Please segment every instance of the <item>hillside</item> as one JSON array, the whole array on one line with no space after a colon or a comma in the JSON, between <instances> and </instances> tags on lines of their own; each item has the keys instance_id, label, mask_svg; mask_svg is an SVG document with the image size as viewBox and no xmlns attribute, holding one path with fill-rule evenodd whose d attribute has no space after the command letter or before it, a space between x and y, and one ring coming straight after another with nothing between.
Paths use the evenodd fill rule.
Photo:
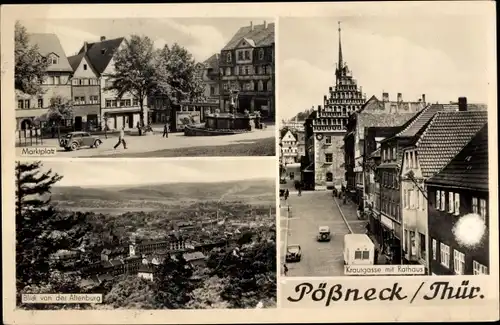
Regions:
<instances>
[{"instance_id":1,"label":"hillside","mask_svg":"<svg viewBox=\"0 0 500 325\"><path fill-rule=\"evenodd\" d=\"M275 181L271 179L263 179L259 180L251 180L211 183L182 183L160 184L131 186L87 187L72 186L66 187L53 187L52 192L52 201L60 206L83 207L131 207L146 207L157 208L162 205L168 205L185 201L217 201L221 198L225 201L238 201L251 203L257 201L266 204L275 201Z\"/></svg>"}]
</instances>

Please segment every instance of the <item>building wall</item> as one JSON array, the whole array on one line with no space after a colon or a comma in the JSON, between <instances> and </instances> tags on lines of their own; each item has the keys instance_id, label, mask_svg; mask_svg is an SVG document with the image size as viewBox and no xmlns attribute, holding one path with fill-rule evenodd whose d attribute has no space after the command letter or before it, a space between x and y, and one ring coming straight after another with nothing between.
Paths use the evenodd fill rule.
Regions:
<instances>
[{"instance_id":1,"label":"building wall","mask_svg":"<svg viewBox=\"0 0 500 325\"><path fill-rule=\"evenodd\" d=\"M473 260L489 268L489 197L488 193L454 188L445 188L434 185L427 185L428 196L429 200L428 207L429 214L428 223L430 248L429 250L430 272L439 275L448 275L455 274L454 267L453 250L456 249L465 255L465 270L464 274L473 274ZM479 208L479 199L486 199L486 215L485 217L486 231L480 243L476 246L469 247L462 245L458 242L453 232L453 228L461 216L473 212L472 199L474 197L478 198L478 210ZM460 197L460 210L458 216L449 212L449 207L448 192L459 193ZM444 243L450 247L450 258L449 267L443 266L440 261L440 243ZM436 209L436 190L442 190L446 191L445 207L444 211ZM434 259L433 253L434 251L432 243L433 238L436 240L436 259Z\"/></svg>"},{"instance_id":2,"label":"building wall","mask_svg":"<svg viewBox=\"0 0 500 325\"><path fill-rule=\"evenodd\" d=\"M314 150L315 176L315 189L317 190L331 188L334 186L340 187L345 177L345 170L343 166L344 162L344 155L342 147L344 134L340 133L321 133L323 136L322 140L317 137L319 133L315 133L313 140ZM332 154L332 162L327 164L326 160L326 154ZM332 173L332 181L327 180L328 173ZM331 136L331 144L327 144L327 138Z\"/></svg>"}]
</instances>

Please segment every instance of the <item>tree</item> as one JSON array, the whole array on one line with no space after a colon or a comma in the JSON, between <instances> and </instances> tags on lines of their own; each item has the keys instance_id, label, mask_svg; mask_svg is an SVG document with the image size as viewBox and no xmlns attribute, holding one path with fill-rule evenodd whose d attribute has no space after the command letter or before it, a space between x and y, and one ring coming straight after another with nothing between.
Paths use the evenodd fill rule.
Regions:
<instances>
[{"instance_id":1,"label":"tree","mask_svg":"<svg viewBox=\"0 0 500 325\"><path fill-rule=\"evenodd\" d=\"M183 309L191 299L191 293L194 288L191 278L193 271L183 258L181 253L173 258L167 255L163 263L160 267L156 280L156 302L160 308L175 309Z\"/></svg>"},{"instance_id":2,"label":"tree","mask_svg":"<svg viewBox=\"0 0 500 325\"><path fill-rule=\"evenodd\" d=\"M29 36L25 27L21 25L21 23L17 21L15 25L15 89L23 92L29 95L34 95L42 93L41 81L45 78L49 62L39 54L38 47L29 43Z\"/></svg>"},{"instance_id":3,"label":"tree","mask_svg":"<svg viewBox=\"0 0 500 325\"><path fill-rule=\"evenodd\" d=\"M126 93L130 93L139 102L140 108L140 122L143 127L145 125L144 116L144 101L150 93L157 89L157 76L154 64L154 55L153 42L149 37L145 36L132 35L130 40L125 39L125 46L114 55L115 68L115 72L110 74L105 75L111 84L110 86L105 88L105 90L116 91L118 98L122 98Z\"/></svg>"},{"instance_id":4,"label":"tree","mask_svg":"<svg viewBox=\"0 0 500 325\"><path fill-rule=\"evenodd\" d=\"M50 190L53 185L63 178L57 174L53 174L51 170L45 172L41 172L41 162L37 162L25 163L17 162L15 173L16 182L16 267L17 283L20 289L30 284L36 284L47 277L49 270L49 259L50 255L54 250L51 241L44 235L47 230L45 227L46 220L54 216L56 212L50 204Z\"/></svg>"},{"instance_id":5,"label":"tree","mask_svg":"<svg viewBox=\"0 0 500 325\"><path fill-rule=\"evenodd\" d=\"M226 309L230 307L229 303L221 298L221 294L226 286L227 286L228 280L227 278L220 278L217 276L213 276L208 279L204 281L201 287L195 289L192 293L192 298L186 306L186 308L191 309Z\"/></svg>"},{"instance_id":6,"label":"tree","mask_svg":"<svg viewBox=\"0 0 500 325\"><path fill-rule=\"evenodd\" d=\"M72 119L73 113L73 103L69 100L65 99L60 96L55 96L50 99L50 104L46 116L47 121L52 125L56 125L58 133L58 137L60 137L60 127L65 120Z\"/></svg>"},{"instance_id":7,"label":"tree","mask_svg":"<svg viewBox=\"0 0 500 325\"><path fill-rule=\"evenodd\" d=\"M204 86L200 77L196 69L196 63L189 51L176 43L170 48L166 45L161 49L157 51L156 58L156 70L158 74L158 86L161 92L174 99L179 105L182 101L186 100L191 102L204 99Z\"/></svg>"},{"instance_id":8,"label":"tree","mask_svg":"<svg viewBox=\"0 0 500 325\"><path fill-rule=\"evenodd\" d=\"M153 291L151 283L147 280L133 276L126 276L115 284L109 292L105 296L103 302L111 305L115 308L138 309L155 309L154 300L152 295Z\"/></svg>"}]
</instances>

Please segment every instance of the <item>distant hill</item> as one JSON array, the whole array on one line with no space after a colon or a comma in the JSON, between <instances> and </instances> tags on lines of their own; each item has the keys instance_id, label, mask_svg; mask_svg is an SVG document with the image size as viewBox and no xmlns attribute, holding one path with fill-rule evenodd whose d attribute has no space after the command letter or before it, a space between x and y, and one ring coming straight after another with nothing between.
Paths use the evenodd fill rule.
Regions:
<instances>
[{"instance_id":1,"label":"distant hill","mask_svg":"<svg viewBox=\"0 0 500 325\"><path fill-rule=\"evenodd\" d=\"M71 204L71 206L94 204L105 207L108 200L109 205L116 206L118 202L122 202L128 206L133 201L142 201L171 203L176 201L195 200L218 200L222 198L226 201L232 201L261 200L265 202L274 200L275 196L275 181L272 179L261 179L257 180L249 180L213 183L178 183L129 186L89 187L72 186L66 187L53 187L52 192L52 201L60 205L64 205Z\"/></svg>"}]
</instances>

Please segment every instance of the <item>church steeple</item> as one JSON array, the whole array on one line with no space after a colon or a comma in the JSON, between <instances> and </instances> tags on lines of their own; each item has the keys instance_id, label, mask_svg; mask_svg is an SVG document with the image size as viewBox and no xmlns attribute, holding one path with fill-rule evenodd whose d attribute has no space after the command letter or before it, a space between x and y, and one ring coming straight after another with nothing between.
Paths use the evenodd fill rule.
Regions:
<instances>
[{"instance_id":1,"label":"church steeple","mask_svg":"<svg viewBox=\"0 0 500 325\"><path fill-rule=\"evenodd\" d=\"M342 54L341 37L341 25L340 27L341 22L339 20L338 25L339 43L338 63L338 67L340 71L343 67L343 58Z\"/></svg>"}]
</instances>

